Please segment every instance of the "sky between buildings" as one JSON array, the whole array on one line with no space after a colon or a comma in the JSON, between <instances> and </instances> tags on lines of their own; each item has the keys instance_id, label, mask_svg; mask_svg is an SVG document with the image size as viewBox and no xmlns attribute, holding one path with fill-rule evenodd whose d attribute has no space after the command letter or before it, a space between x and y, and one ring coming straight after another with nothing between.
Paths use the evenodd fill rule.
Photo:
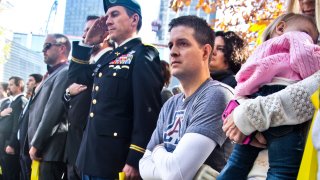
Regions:
<instances>
[{"instance_id":1,"label":"sky between buildings","mask_svg":"<svg viewBox=\"0 0 320 180\"><path fill-rule=\"evenodd\" d=\"M2 26L9 30L14 32L27 33L40 34L44 33L50 12L54 0L2 0L1 4L2 3L7 2L13 6L6 11L1 12L0 18L0 22ZM140 4L142 9L143 25L140 34L144 34L143 35L144 40L152 42L155 37L155 33L151 31L151 22L158 19L160 0L137 0ZM54 19L54 25L52 29L48 32L63 33L63 29L64 19L66 0L58 0L58 6L56 15Z\"/></svg>"}]
</instances>

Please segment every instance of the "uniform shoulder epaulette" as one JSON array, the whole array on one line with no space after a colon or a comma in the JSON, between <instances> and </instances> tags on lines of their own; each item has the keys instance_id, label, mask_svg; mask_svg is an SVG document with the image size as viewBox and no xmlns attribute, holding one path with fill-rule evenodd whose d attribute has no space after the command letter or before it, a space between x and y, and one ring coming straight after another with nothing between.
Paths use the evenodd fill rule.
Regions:
<instances>
[{"instance_id":1,"label":"uniform shoulder epaulette","mask_svg":"<svg viewBox=\"0 0 320 180\"><path fill-rule=\"evenodd\" d=\"M147 43L142 43L143 45L147 47L151 47L156 49L156 48L153 44Z\"/></svg>"}]
</instances>

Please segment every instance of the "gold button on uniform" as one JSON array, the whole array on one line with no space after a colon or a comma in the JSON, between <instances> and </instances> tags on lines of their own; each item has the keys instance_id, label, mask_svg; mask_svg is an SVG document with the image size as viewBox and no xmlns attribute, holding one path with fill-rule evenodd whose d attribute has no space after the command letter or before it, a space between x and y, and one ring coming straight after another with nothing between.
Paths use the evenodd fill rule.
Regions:
<instances>
[{"instance_id":1,"label":"gold button on uniform","mask_svg":"<svg viewBox=\"0 0 320 180\"><path fill-rule=\"evenodd\" d=\"M113 76L116 76L117 74L118 73L113 73Z\"/></svg>"},{"instance_id":2,"label":"gold button on uniform","mask_svg":"<svg viewBox=\"0 0 320 180\"><path fill-rule=\"evenodd\" d=\"M113 135L116 136L117 136L117 133L115 131Z\"/></svg>"},{"instance_id":3,"label":"gold button on uniform","mask_svg":"<svg viewBox=\"0 0 320 180\"><path fill-rule=\"evenodd\" d=\"M91 119L94 115L94 113L92 111L90 114Z\"/></svg>"},{"instance_id":4,"label":"gold button on uniform","mask_svg":"<svg viewBox=\"0 0 320 180\"><path fill-rule=\"evenodd\" d=\"M97 102L96 98L95 100L94 98L92 101L93 104L96 104Z\"/></svg>"},{"instance_id":5,"label":"gold button on uniform","mask_svg":"<svg viewBox=\"0 0 320 180\"><path fill-rule=\"evenodd\" d=\"M98 76L101 77L102 77L102 73L100 72Z\"/></svg>"},{"instance_id":6,"label":"gold button on uniform","mask_svg":"<svg viewBox=\"0 0 320 180\"><path fill-rule=\"evenodd\" d=\"M99 90L99 86L95 86L95 91L98 91Z\"/></svg>"}]
</instances>

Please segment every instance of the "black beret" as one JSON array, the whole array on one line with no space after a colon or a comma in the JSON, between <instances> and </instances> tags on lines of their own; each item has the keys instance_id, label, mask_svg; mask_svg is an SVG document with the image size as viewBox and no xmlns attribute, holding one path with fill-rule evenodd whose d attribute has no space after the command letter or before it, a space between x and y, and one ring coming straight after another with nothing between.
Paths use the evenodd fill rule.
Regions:
<instances>
[{"instance_id":1,"label":"black beret","mask_svg":"<svg viewBox=\"0 0 320 180\"><path fill-rule=\"evenodd\" d=\"M141 18L141 10L140 6L136 0L103 0L103 3L105 12L107 12L107 11L110 7L117 6L122 6L127 8L133 11L139 15Z\"/></svg>"}]
</instances>

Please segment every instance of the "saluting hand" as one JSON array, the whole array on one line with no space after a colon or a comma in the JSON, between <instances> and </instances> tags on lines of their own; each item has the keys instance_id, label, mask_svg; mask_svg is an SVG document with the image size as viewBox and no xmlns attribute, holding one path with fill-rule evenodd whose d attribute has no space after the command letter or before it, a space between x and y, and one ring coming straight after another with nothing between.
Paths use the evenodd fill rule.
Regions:
<instances>
[{"instance_id":1,"label":"saluting hand","mask_svg":"<svg viewBox=\"0 0 320 180\"><path fill-rule=\"evenodd\" d=\"M106 23L107 17L105 16L103 16L96 20L92 26L89 30L84 41L85 44L92 45L96 45L103 42L104 39L109 35L108 30L108 28Z\"/></svg>"},{"instance_id":2,"label":"saluting hand","mask_svg":"<svg viewBox=\"0 0 320 180\"><path fill-rule=\"evenodd\" d=\"M128 180L137 180L141 179L140 176L139 171L133 167L127 164L126 164L122 171L125 173L125 179Z\"/></svg>"}]
</instances>

